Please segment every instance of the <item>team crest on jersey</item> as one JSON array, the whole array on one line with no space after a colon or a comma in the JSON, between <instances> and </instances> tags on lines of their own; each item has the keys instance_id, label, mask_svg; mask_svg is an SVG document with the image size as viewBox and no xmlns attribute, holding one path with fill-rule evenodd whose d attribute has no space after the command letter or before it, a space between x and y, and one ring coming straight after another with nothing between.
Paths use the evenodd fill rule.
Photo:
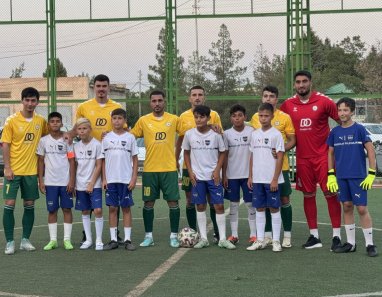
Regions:
<instances>
[{"instance_id":1,"label":"team crest on jersey","mask_svg":"<svg viewBox=\"0 0 382 297\"><path fill-rule=\"evenodd\" d=\"M354 136L352 135L348 135L347 139L350 141L352 141Z\"/></svg>"},{"instance_id":2,"label":"team crest on jersey","mask_svg":"<svg viewBox=\"0 0 382 297\"><path fill-rule=\"evenodd\" d=\"M125 141L121 141L122 146L125 146L127 142Z\"/></svg>"},{"instance_id":3,"label":"team crest on jersey","mask_svg":"<svg viewBox=\"0 0 382 297\"><path fill-rule=\"evenodd\" d=\"M40 129L40 125L35 125L35 130L39 130Z\"/></svg>"},{"instance_id":4,"label":"team crest on jersey","mask_svg":"<svg viewBox=\"0 0 382 297\"><path fill-rule=\"evenodd\" d=\"M90 156L92 155L92 150L87 150L87 155Z\"/></svg>"},{"instance_id":5,"label":"team crest on jersey","mask_svg":"<svg viewBox=\"0 0 382 297\"><path fill-rule=\"evenodd\" d=\"M248 141L248 137L247 136L243 136L242 138L244 142L247 142Z\"/></svg>"},{"instance_id":6,"label":"team crest on jersey","mask_svg":"<svg viewBox=\"0 0 382 297\"><path fill-rule=\"evenodd\" d=\"M205 143L207 146L210 145L210 140L205 140Z\"/></svg>"},{"instance_id":7,"label":"team crest on jersey","mask_svg":"<svg viewBox=\"0 0 382 297\"><path fill-rule=\"evenodd\" d=\"M318 109L319 108L315 105L312 107L313 111L317 111Z\"/></svg>"},{"instance_id":8,"label":"team crest on jersey","mask_svg":"<svg viewBox=\"0 0 382 297\"><path fill-rule=\"evenodd\" d=\"M60 151L63 150L63 145L59 145L57 146Z\"/></svg>"},{"instance_id":9,"label":"team crest on jersey","mask_svg":"<svg viewBox=\"0 0 382 297\"><path fill-rule=\"evenodd\" d=\"M170 127L172 125L170 124L172 123L168 122L166 124L167 127Z\"/></svg>"},{"instance_id":10,"label":"team crest on jersey","mask_svg":"<svg viewBox=\"0 0 382 297\"><path fill-rule=\"evenodd\" d=\"M277 126L281 125L280 124L280 122L279 121L275 121L274 125Z\"/></svg>"},{"instance_id":11,"label":"team crest on jersey","mask_svg":"<svg viewBox=\"0 0 382 297\"><path fill-rule=\"evenodd\" d=\"M268 144L269 143L269 139L267 138L264 139L265 144Z\"/></svg>"}]
</instances>

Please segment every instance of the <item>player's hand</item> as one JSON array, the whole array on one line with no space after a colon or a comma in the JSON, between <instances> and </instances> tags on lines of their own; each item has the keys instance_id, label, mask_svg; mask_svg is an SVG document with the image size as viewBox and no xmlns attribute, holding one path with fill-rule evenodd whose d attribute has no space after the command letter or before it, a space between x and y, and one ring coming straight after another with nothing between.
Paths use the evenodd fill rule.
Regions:
<instances>
[{"instance_id":1,"label":"player's hand","mask_svg":"<svg viewBox=\"0 0 382 297\"><path fill-rule=\"evenodd\" d=\"M190 178L190 181L192 185L193 186L195 187L197 183L196 176L192 171L189 178Z\"/></svg>"},{"instance_id":2,"label":"player's hand","mask_svg":"<svg viewBox=\"0 0 382 297\"><path fill-rule=\"evenodd\" d=\"M225 177L224 176L222 184L225 189L229 188L228 187L228 179Z\"/></svg>"},{"instance_id":3,"label":"player's hand","mask_svg":"<svg viewBox=\"0 0 382 297\"><path fill-rule=\"evenodd\" d=\"M376 170L372 169L369 168L367 177L362 181L360 185L363 188L361 189L367 190L371 189L373 183L375 178L376 172Z\"/></svg>"},{"instance_id":4,"label":"player's hand","mask_svg":"<svg viewBox=\"0 0 382 297\"><path fill-rule=\"evenodd\" d=\"M13 180L14 178L14 174L11 168L4 168L4 177L8 180Z\"/></svg>"},{"instance_id":5,"label":"player's hand","mask_svg":"<svg viewBox=\"0 0 382 297\"><path fill-rule=\"evenodd\" d=\"M220 183L220 170L218 171L214 170L212 174L212 178L214 182L214 183L217 187Z\"/></svg>"},{"instance_id":6,"label":"player's hand","mask_svg":"<svg viewBox=\"0 0 382 297\"><path fill-rule=\"evenodd\" d=\"M94 187L94 183L90 182L89 182L86 189L86 192L90 194L93 192Z\"/></svg>"},{"instance_id":7,"label":"player's hand","mask_svg":"<svg viewBox=\"0 0 382 297\"><path fill-rule=\"evenodd\" d=\"M251 191L253 187L252 178L253 177L249 177L247 183L248 188L249 188Z\"/></svg>"},{"instance_id":8,"label":"player's hand","mask_svg":"<svg viewBox=\"0 0 382 297\"><path fill-rule=\"evenodd\" d=\"M106 190L107 190L107 181L108 180L104 179L102 181L102 188Z\"/></svg>"},{"instance_id":9,"label":"player's hand","mask_svg":"<svg viewBox=\"0 0 382 297\"><path fill-rule=\"evenodd\" d=\"M270 191L272 192L276 192L278 189L278 180L272 180L270 184Z\"/></svg>"},{"instance_id":10,"label":"player's hand","mask_svg":"<svg viewBox=\"0 0 382 297\"><path fill-rule=\"evenodd\" d=\"M275 158L273 159L277 159L277 153L275 148L272 148L272 156Z\"/></svg>"},{"instance_id":11,"label":"player's hand","mask_svg":"<svg viewBox=\"0 0 382 297\"><path fill-rule=\"evenodd\" d=\"M73 182L69 182L66 189L67 193L73 193L74 187L74 183Z\"/></svg>"},{"instance_id":12,"label":"player's hand","mask_svg":"<svg viewBox=\"0 0 382 297\"><path fill-rule=\"evenodd\" d=\"M106 131L102 132L101 136L101 140L103 140L103 139L109 132L110 131Z\"/></svg>"},{"instance_id":13,"label":"player's hand","mask_svg":"<svg viewBox=\"0 0 382 297\"><path fill-rule=\"evenodd\" d=\"M43 182L39 182L39 189L42 194L46 194L46 188L44 183Z\"/></svg>"},{"instance_id":14,"label":"player's hand","mask_svg":"<svg viewBox=\"0 0 382 297\"><path fill-rule=\"evenodd\" d=\"M327 188L328 188L330 192L335 193L338 191L338 186L336 177L334 171L334 169L330 169L328 172Z\"/></svg>"},{"instance_id":15,"label":"player's hand","mask_svg":"<svg viewBox=\"0 0 382 297\"><path fill-rule=\"evenodd\" d=\"M135 178L133 177L132 177L130 182L128 186L129 191L131 191L135 188L136 184L136 176Z\"/></svg>"},{"instance_id":16,"label":"player's hand","mask_svg":"<svg viewBox=\"0 0 382 297\"><path fill-rule=\"evenodd\" d=\"M73 143L73 139L72 135L68 132L64 132L63 137L66 142L70 145Z\"/></svg>"},{"instance_id":17,"label":"player's hand","mask_svg":"<svg viewBox=\"0 0 382 297\"><path fill-rule=\"evenodd\" d=\"M223 134L221 133L223 132L221 127L219 125L213 124L208 124L209 127L215 132L219 134Z\"/></svg>"}]
</instances>

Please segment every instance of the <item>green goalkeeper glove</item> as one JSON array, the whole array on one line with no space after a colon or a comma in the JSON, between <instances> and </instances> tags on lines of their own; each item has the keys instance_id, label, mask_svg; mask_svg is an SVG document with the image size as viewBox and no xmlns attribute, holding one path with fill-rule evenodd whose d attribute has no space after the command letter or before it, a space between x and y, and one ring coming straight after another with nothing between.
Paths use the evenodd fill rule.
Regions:
<instances>
[{"instance_id":1,"label":"green goalkeeper glove","mask_svg":"<svg viewBox=\"0 0 382 297\"><path fill-rule=\"evenodd\" d=\"M364 190L368 190L371 189L373 183L375 178L376 172L376 170L369 168L367 177L362 181L360 185Z\"/></svg>"},{"instance_id":2,"label":"green goalkeeper glove","mask_svg":"<svg viewBox=\"0 0 382 297\"><path fill-rule=\"evenodd\" d=\"M335 174L334 169L330 169L328 172L327 188L328 188L330 192L335 193L338 191L338 187L337 180Z\"/></svg>"}]
</instances>

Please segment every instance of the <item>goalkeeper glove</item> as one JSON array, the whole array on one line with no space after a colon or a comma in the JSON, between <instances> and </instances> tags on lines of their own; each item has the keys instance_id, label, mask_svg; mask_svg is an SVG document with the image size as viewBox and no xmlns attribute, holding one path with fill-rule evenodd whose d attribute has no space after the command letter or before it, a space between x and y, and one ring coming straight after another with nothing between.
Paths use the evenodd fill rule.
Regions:
<instances>
[{"instance_id":1,"label":"goalkeeper glove","mask_svg":"<svg viewBox=\"0 0 382 297\"><path fill-rule=\"evenodd\" d=\"M376 170L369 168L367 177L361 182L360 186L365 190L369 190L372 186L373 182L375 178L376 172Z\"/></svg>"},{"instance_id":2,"label":"goalkeeper glove","mask_svg":"<svg viewBox=\"0 0 382 297\"><path fill-rule=\"evenodd\" d=\"M330 192L335 193L338 191L338 187L337 180L335 174L334 169L330 169L328 172L327 188L328 188Z\"/></svg>"}]
</instances>

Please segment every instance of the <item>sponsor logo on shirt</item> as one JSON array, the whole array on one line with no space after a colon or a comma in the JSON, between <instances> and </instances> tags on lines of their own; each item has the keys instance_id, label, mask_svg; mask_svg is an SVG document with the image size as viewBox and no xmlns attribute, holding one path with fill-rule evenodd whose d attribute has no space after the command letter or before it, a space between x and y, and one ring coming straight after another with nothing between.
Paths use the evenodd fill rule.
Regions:
<instances>
[{"instance_id":1,"label":"sponsor logo on shirt","mask_svg":"<svg viewBox=\"0 0 382 297\"><path fill-rule=\"evenodd\" d=\"M34 133L26 133L24 139L24 141L33 141L35 136Z\"/></svg>"},{"instance_id":2,"label":"sponsor logo on shirt","mask_svg":"<svg viewBox=\"0 0 382 297\"><path fill-rule=\"evenodd\" d=\"M97 118L96 121L95 125L98 126L105 126L107 124L107 120L104 118Z\"/></svg>"},{"instance_id":3,"label":"sponsor logo on shirt","mask_svg":"<svg viewBox=\"0 0 382 297\"><path fill-rule=\"evenodd\" d=\"M165 140L166 138L166 133L164 132L157 132L155 135L155 140Z\"/></svg>"},{"instance_id":4,"label":"sponsor logo on shirt","mask_svg":"<svg viewBox=\"0 0 382 297\"><path fill-rule=\"evenodd\" d=\"M300 127L302 128L306 127L310 127L312 124L312 120L308 118L305 118L301 119L300 123Z\"/></svg>"}]
</instances>

